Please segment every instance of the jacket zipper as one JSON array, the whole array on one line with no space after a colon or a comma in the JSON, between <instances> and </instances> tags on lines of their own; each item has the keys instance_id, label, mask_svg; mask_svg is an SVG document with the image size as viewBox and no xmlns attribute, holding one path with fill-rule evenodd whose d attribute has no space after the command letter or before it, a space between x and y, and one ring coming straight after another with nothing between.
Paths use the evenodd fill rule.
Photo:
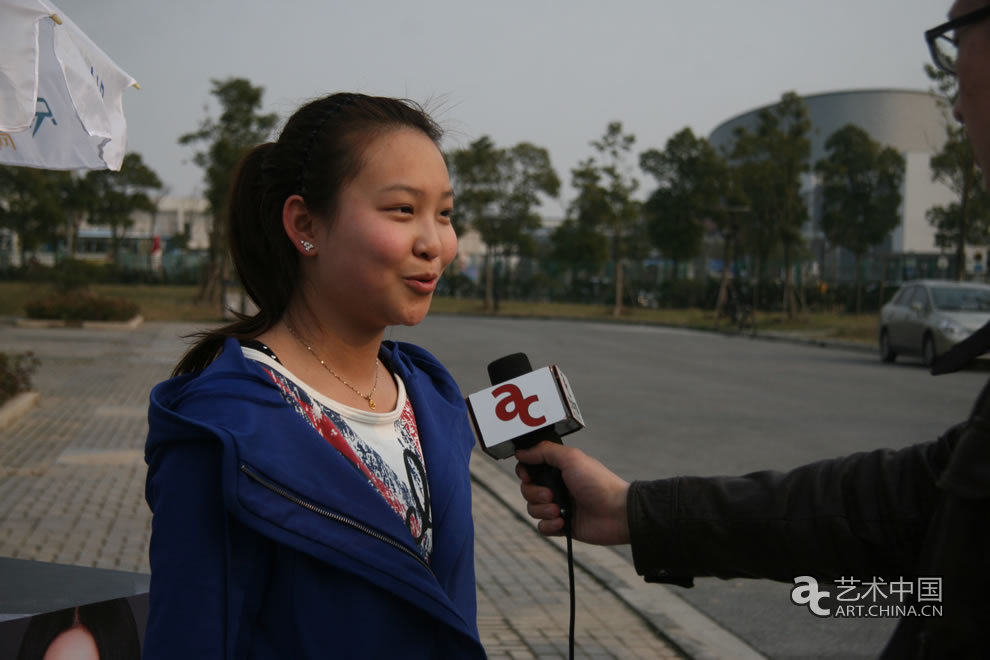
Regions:
<instances>
[{"instance_id":1,"label":"jacket zipper","mask_svg":"<svg viewBox=\"0 0 990 660\"><path fill-rule=\"evenodd\" d=\"M388 536L382 534L361 523L313 504L293 495L280 486L267 480L259 475L246 465L242 463L239 469L253 480L273 492L288 500L313 512L332 520L352 527L403 552L416 560L433 575L432 569L427 562L419 555Z\"/></svg>"}]
</instances>

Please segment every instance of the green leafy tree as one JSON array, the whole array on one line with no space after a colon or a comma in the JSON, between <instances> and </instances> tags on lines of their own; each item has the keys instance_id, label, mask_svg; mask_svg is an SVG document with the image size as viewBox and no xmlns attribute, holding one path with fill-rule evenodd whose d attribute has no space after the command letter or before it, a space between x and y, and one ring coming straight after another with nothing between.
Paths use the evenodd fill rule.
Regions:
<instances>
[{"instance_id":1,"label":"green leafy tree","mask_svg":"<svg viewBox=\"0 0 990 660\"><path fill-rule=\"evenodd\" d=\"M107 226L111 229L111 258L115 264L119 263L119 245L120 237L133 223L132 216L136 211L155 212L156 208L151 195L153 191L161 189L163 184L157 174L145 164L139 153L129 153L125 156L120 171L104 170L94 170L87 173L84 180L90 189L90 198L89 219L92 224Z\"/></svg>"},{"instance_id":2,"label":"green leafy tree","mask_svg":"<svg viewBox=\"0 0 990 660\"><path fill-rule=\"evenodd\" d=\"M536 211L540 202L540 195L556 196L559 192L560 181L552 166L548 151L543 148L524 142L507 149L497 148L488 136L483 136L464 149L458 150L449 155L448 159L457 196L458 216L464 218L480 235L486 246L486 308L497 311L498 305L495 289L494 265L497 259L516 253L527 253L531 248L532 231L540 227L542 221Z\"/></svg>"},{"instance_id":3,"label":"green leafy tree","mask_svg":"<svg viewBox=\"0 0 990 660\"><path fill-rule=\"evenodd\" d=\"M600 186L601 174L592 159L587 159L572 170L572 186L579 192L569 205L566 218L552 232L550 255L555 261L565 265L568 280L572 282L577 278L585 278L594 273L600 273L608 262L609 252L608 238L600 229L600 219L605 211L602 191Z\"/></svg>"},{"instance_id":4,"label":"green leafy tree","mask_svg":"<svg viewBox=\"0 0 990 660\"><path fill-rule=\"evenodd\" d=\"M598 155L583 161L572 172L572 186L577 190L577 196L570 206L569 216L585 226L597 226L608 238L615 267L615 302L612 315L620 316L622 312L624 281L624 258L642 249L641 233L641 203L633 197L639 185L629 161L636 136L624 133L621 122L615 121L608 124L601 138L590 143Z\"/></svg>"},{"instance_id":5,"label":"green leafy tree","mask_svg":"<svg viewBox=\"0 0 990 660\"><path fill-rule=\"evenodd\" d=\"M658 187L650 196L644 206L644 217L652 244L675 263L674 273L676 277L678 263L695 257L701 253L706 221L715 222L721 230L725 207L720 202L726 194L728 182L728 170L724 159L704 137L698 137L687 127L668 139L663 151L652 149L640 154L640 167L657 181Z\"/></svg>"},{"instance_id":6,"label":"green leafy tree","mask_svg":"<svg viewBox=\"0 0 990 660\"><path fill-rule=\"evenodd\" d=\"M753 290L754 309L759 299L759 284L763 277L771 251L779 245L783 250L785 266L785 307L789 316L794 314L796 306L791 269L793 255L802 244L801 228L807 217L807 208L801 196L801 176L809 170L811 124L805 102L794 92L786 92L778 103L759 112L754 132L741 128L736 130L735 141L730 153L735 170L733 175L749 202L750 212L746 214L743 232L757 262L757 280Z\"/></svg>"},{"instance_id":7,"label":"green leafy tree","mask_svg":"<svg viewBox=\"0 0 990 660\"><path fill-rule=\"evenodd\" d=\"M825 143L826 155L815 167L821 178L823 199L822 214L822 227L826 237L831 243L844 247L855 255L857 276L856 299L856 313L860 313L862 304L862 259L868 250L881 242L900 222L901 189L905 172L905 159L898 151L874 142L865 131L850 123L832 134Z\"/></svg>"},{"instance_id":8,"label":"green leafy tree","mask_svg":"<svg viewBox=\"0 0 990 660\"><path fill-rule=\"evenodd\" d=\"M22 265L27 265L27 252L35 250L45 242L54 240L59 228L63 213L56 197L53 193L50 172L32 168L5 166L0 166L0 226L8 229L17 234L19 241L20 261Z\"/></svg>"},{"instance_id":9,"label":"green leafy tree","mask_svg":"<svg viewBox=\"0 0 990 660\"><path fill-rule=\"evenodd\" d=\"M95 203L93 188L87 184L85 177L71 171L49 172L51 187L54 194L63 213L62 229L65 239L68 258L74 258L75 254L76 237L81 223Z\"/></svg>"},{"instance_id":10,"label":"green leafy tree","mask_svg":"<svg viewBox=\"0 0 990 660\"><path fill-rule=\"evenodd\" d=\"M595 225L586 223L579 216L566 219L555 228L551 236L550 256L553 260L565 265L572 275L579 274L584 276L601 271L608 259L608 241Z\"/></svg>"},{"instance_id":11,"label":"green leafy tree","mask_svg":"<svg viewBox=\"0 0 990 660\"><path fill-rule=\"evenodd\" d=\"M936 246L945 249L954 250L956 266L955 279L961 280L965 272L965 245L987 245L990 241L990 201L983 177L976 162L972 146L966 135L965 128L951 118L951 107L956 90L956 82L954 77L929 65L925 65L926 73L936 86L933 91L943 111L946 122L946 140L941 150L931 156L930 163L933 181L941 182L950 188L958 198L944 206L936 206L929 209L926 214L929 222L936 230Z\"/></svg>"},{"instance_id":12,"label":"green leafy tree","mask_svg":"<svg viewBox=\"0 0 990 660\"><path fill-rule=\"evenodd\" d=\"M178 140L181 145L201 144L204 149L195 153L192 161L203 170L207 199L213 219L209 249L207 275L202 284L200 299L219 303L222 295L222 285L227 266L226 204L237 164L249 149L267 139L276 124L277 114L259 114L264 89L253 85L244 78L229 78L222 80L213 79L211 93L220 106L219 117L206 117L196 131L182 135Z\"/></svg>"}]
</instances>

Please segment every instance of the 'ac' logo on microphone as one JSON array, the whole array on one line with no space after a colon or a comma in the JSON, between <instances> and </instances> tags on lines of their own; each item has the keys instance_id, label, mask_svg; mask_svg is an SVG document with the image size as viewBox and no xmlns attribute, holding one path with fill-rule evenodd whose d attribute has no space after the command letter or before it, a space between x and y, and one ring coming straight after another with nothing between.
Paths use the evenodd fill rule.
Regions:
<instances>
[{"instance_id":1,"label":"'ac' logo on microphone","mask_svg":"<svg viewBox=\"0 0 990 660\"><path fill-rule=\"evenodd\" d=\"M538 427L546 422L546 416L535 418L530 414L529 409L532 404L538 401L538 395L524 397L520 388L514 384L506 383L492 390L492 394L497 400L500 395L507 395L498 402L495 409L496 416L503 421L509 421L514 417L519 416L521 421L527 426ZM512 404L511 411L508 404Z\"/></svg>"}]
</instances>

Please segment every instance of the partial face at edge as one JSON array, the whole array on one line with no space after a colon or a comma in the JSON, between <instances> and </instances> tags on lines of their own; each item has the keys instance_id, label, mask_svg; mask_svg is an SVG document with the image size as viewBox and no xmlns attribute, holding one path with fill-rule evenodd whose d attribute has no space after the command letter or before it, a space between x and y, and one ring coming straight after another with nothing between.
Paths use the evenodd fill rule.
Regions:
<instances>
[{"instance_id":1,"label":"partial face at edge","mask_svg":"<svg viewBox=\"0 0 990 660\"><path fill-rule=\"evenodd\" d=\"M99 660L99 652L92 634L84 627L79 624L63 632L51 642L42 660Z\"/></svg>"},{"instance_id":2,"label":"partial face at edge","mask_svg":"<svg viewBox=\"0 0 990 660\"><path fill-rule=\"evenodd\" d=\"M959 29L955 36L958 46L957 72L959 89L954 108L955 116L966 125L967 134L972 143L976 157L984 173L985 180L990 186L990 18ZM987 0L956 0L949 13L950 18L955 18L987 5Z\"/></svg>"}]
</instances>

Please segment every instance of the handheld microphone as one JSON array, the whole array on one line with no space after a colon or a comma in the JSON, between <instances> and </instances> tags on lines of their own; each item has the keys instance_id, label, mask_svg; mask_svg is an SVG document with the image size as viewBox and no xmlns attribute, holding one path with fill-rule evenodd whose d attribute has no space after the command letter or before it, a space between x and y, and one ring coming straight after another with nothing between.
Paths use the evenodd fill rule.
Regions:
<instances>
[{"instance_id":1,"label":"handheld microphone","mask_svg":"<svg viewBox=\"0 0 990 660\"><path fill-rule=\"evenodd\" d=\"M514 455L515 450L528 448L544 440L561 443L561 437L584 427L584 422L569 383L561 370L555 364L533 371L528 357L523 353L515 353L496 360L487 366L492 387L469 395L466 400L470 415L481 449L494 458L501 459ZM555 501L561 508L561 516L568 522L569 496L559 469L546 464L525 466L534 482L551 489Z\"/></svg>"}]
</instances>

